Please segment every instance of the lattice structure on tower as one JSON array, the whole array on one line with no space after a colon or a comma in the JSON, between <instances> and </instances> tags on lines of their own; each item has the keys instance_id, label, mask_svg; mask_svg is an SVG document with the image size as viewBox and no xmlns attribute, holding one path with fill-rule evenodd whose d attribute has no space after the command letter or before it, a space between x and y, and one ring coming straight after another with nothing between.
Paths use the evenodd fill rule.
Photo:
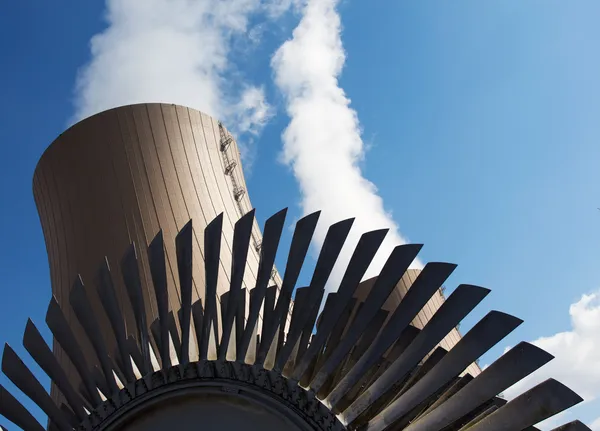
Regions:
<instances>
[{"instance_id":1,"label":"lattice structure on tower","mask_svg":"<svg viewBox=\"0 0 600 431\"><path fill-rule=\"evenodd\" d=\"M242 203L242 197L246 194L246 190L239 184L234 173L238 165L234 158L230 154L232 146L235 142L233 137L225 128L221 122L218 123L219 129L220 141L219 148L222 155L224 166L224 173L230 178L232 185L234 199L238 208L240 217L245 215L248 211L244 207ZM257 252L260 252L262 242L253 230L252 235L252 240L253 246ZM275 282L275 277L276 271L273 272L272 280Z\"/></svg>"}]
</instances>

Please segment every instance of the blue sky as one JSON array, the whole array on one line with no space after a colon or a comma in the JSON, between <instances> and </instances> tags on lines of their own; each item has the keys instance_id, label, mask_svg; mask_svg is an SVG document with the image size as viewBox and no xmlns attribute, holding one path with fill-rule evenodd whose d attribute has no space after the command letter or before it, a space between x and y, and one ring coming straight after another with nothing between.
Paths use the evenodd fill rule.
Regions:
<instances>
[{"instance_id":1,"label":"blue sky","mask_svg":"<svg viewBox=\"0 0 600 431\"><path fill-rule=\"evenodd\" d=\"M462 326L465 330L492 307L522 317L526 322L482 360L488 363L514 343L571 331L569 340L589 347L584 366L600 370L600 312L597 303L591 302L584 317L596 324L596 339L574 327L568 307L600 289L600 104L599 3L594 0L570 2L556 0L432 1L426 2L345 0L339 5L346 62L338 81L358 116L367 151L360 165L364 176L376 185L386 210L391 212L403 238L426 244L420 256L422 261L450 261L460 265L448 284L449 291L461 282L491 287L492 293ZM61 8L47 2L8 2L0 15L1 88L0 121L0 281L0 323L3 338L22 353L21 337L28 315L41 324L50 292L45 246L31 191L33 170L43 150L81 110L75 86L78 70L91 61L90 38L107 28L102 2L74 2ZM267 19L259 13L250 16L245 30L257 29L261 39L252 44L239 35L232 38L226 67L219 71L226 83L223 97L232 98L247 83L261 88L273 114L257 135L242 133L239 139L248 145L252 165L246 178L259 220L288 205L291 219L301 216L305 199L300 192L298 174L282 161L282 134L289 124L289 93L277 82L278 74L270 59L302 19L302 10L289 10L276 19ZM600 376L591 372L586 387L577 373L565 373L563 381L576 389L580 384L594 396L600 395ZM600 402L593 400L573 410L573 414L590 423L600 416ZM579 352L574 344L562 344L558 337L547 342L560 350ZM565 351L561 368L582 367ZM3 376L0 382L12 388Z\"/></svg>"}]
</instances>

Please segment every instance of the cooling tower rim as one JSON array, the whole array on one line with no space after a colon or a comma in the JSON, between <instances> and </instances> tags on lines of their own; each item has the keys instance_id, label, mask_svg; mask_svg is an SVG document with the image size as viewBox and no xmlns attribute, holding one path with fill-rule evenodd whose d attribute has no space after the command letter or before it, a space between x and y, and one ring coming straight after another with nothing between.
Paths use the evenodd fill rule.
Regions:
<instances>
[{"instance_id":1,"label":"cooling tower rim","mask_svg":"<svg viewBox=\"0 0 600 431\"><path fill-rule=\"evenodd\" d=\"M51 153L61 142L63 136L70 133L77 128L81 127L99 117L112 112L128 108L143 106L151 106L155 105L164 106L173 106L195 111L207 116L220 122L216 117L203 111L186 105L164 102L139 102L141 103L136 103L121 105L106 109L85 117L71 125L57 136L42 153L36 164L33 175L32 184L33 185L36 177L41 168L41 166Z\"/></svg>"}]
</instances>

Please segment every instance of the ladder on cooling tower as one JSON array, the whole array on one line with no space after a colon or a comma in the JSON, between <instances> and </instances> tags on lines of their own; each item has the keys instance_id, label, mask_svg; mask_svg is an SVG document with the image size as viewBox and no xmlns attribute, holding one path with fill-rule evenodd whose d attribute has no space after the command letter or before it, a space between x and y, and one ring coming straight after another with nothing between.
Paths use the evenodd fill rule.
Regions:
<instances>
[{"instance_id":1,"label":"ladder on cooling tower","mask_svg":"<svg viewBox=\"0 0 600 431\"><path fill-rule=\"evenodd\" d=\"M240 216L245 215L245 211L241 201L246 192L244 188L239 185L235 176L234 171L237 166L236 161L229 156L229 149L232 143L235 143L234 138L226 131L221 122L218 122L220 138L220 151L222 155L225 167L224 170L225 175L229 176L231 180L233 188L233 196L239 211ZM257 252L260 252L261 246L261 242L257 237L253 229L251 233L254 247ZM273 270L271 276L272 280L274 278L275 270Z\"/></svg>"}]
</instances>

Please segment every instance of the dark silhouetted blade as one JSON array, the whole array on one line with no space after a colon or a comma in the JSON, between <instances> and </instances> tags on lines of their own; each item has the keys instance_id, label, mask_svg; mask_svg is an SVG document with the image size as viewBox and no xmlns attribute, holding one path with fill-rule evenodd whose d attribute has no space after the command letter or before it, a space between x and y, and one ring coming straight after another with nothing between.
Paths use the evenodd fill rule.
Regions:
<instances>
[{"instance_id":1,"label":"dark silhouetted blade","mask_svg":"<svg viewBox=\"0 0 600 431\"><path fill-rule=\"evenodd\" d=\"M477 423L494 412L500 407L496 405L491 405L491 406L485 409L480 413L478 414L472 419L459 429L459 431L464 431L470 428ZM472 416L474 415L469 415Z\"/></svg>"},{"instance_id":2,"label":"dark silhouetted blade","mask_svg":"<svg viewBox=\"0 0 600 431\"><path fill-rule=\"evenodd\" d=\"M352 218L336 223L329 228L319 255L307 294L302 306L302 313L297 314L298 325L294 328L290 327L286 341L282 349L278 354L276 364L276 368L283 367L289 358L299 339L308 319L312 314L314 303L322 299L324 287L331 273L355 219ZM294 304L294 311L298 305Z\"/></svg>"},{"instance_id":3,"label":"dark silhouetted blade","mask_svg":"<svg viewBox=\"0 0 600 431\"><path fill-rule=\"evenodd\" d=\"M288 332L284 346L278 353L276 358L275 369L282 370L290 358L294 362L296 357L293 353L297 346L297 344L303 329L304 319L304 315L310 313L312 304L310 303L310 287L300 287L296 291L293 309Z\"/></svg>"},{"instance_id":4,"label":"dark silhouetted blade","mask_svg":"<svg viewBox=\"0 0 600 431\"><path fill-rule=\"evenodd\" d=\"M230 288L227 303L226 312L223 314L222 333L221 341L219 346L218 359L225 360L230 342L234 319L237 313L244 275L254 219L255 210L253 209L238 220L235 225L232 252L232 259Z\"/></svg>"},{"instance_id":5,"label":"dark silhouetted blade","mask_svg":"<svg viewBox=\"0 0 600 431\"><path fill-rule=\"evenodd\" d=\"M324 292L324 290L310 292L315 296L311 300L312 305L311 310L305 317L304 326L298 347L298 360L302 360L307 350L309 342L311 338L318 314Z\"/></svg>"},{"instance_id":6,"label":"dark silhouetted blade","mask_svg":"<svg viewBox=\"0 0 600 431\"><path fill-rule=\"evenodd\" d=\"M77 426L79 425L81 421L79 420L69 407L63 403L61 403L60 406L60 411L68 418L68 422Z\"/></svg>"},{"instance_id":7,"label":"dark silhouetted blade","mask_svg":"<svg viewBox=\"0 0 600 431\"><path fill-rule=\"evenodd\" d=\"M238 362L245 362L249 364L255 364L256 357L255 356L258 348L258 344L261 337L258 332L256 324L254 328L254 333L251 338L250 344L249 344L245 358ZM253 305L257 300L256 296L256 289L251 289L249 293L249 308L252 309ZM243 339L243 332L236 349L236 361L240 355L237 355L237 350L238 352L241 346ZM263 315L263 322L265 317Z\"/></svg>"},{"instance_id":8,"label":"dark silhouetted blade","mask_svg":"<svg viewBox=\"0 0 600 431\"><path fill-rule=\"evenodd\" d=\"M341 221L334 224L329 228L321 249L310 284L311 290L315 290L324 289L326 283L332 271L354 222L354 218Z\"/></svg>"},{"instance_id":9,"label":"dark silhouetted blade","mask_svg":"<svg viewBox=\"0 0 600 431\"><path fill-rule=\"evenodd\" d=\"M424 411L422 412L414 423L420 420L445 402L470 382L473 380L473 376L470 374L466 374L461 377L456 379L456 381L445 391L438 398L435 402Z\"/></svg>"},{"instance_id":10,"label":"dark silhouetted blade","mask_svg":"<svg viewBox=\"0 0 600 431\"><path fill-rule=\"evenodd\" d=\"M205 303L204 318L202 332L202 342L199 348L199 360L206 360L208 356L208 351L211 333L218 335L217 330L217 309L216 300L218 273L220 258L221 239L222 231L223 215L221 212L206 228L204 234L205 274L206 285L205 289ZM217 336L216 343L218 347L219 341Z\"/></svg>"},{"instance_id":11,"label":"dark silhouetted blade","mask_svg":"<svg viewBox=\"0 0 600 431\"><path fill-rule=\"evenodd\" d=\"M219 303L221 312L221 316L226 316L228 304L231 296L229 291L223 293L220 297ZM226 349L219 345L219 355L223 351L225 355L230 352L229 347L235 347L234 341L229 336L229 341L230 345ZM227 359L227 355L226 357L221 360ZM233 321L232 326L233 328Z\"/></svg>"},{"instance_id":12,"label":"dark silhouetted blade","mask_svg":"<svg viewBox=\"0 0 600 431\"><path fill-rule=\"evenodd\" d=\"M348 407L349 401L353 400L366 389L371 386L408 347L420 332L420 330L410 324L400 335L398 339L393 345L387 355L382 355L368 370L363 377L361 377L351 390L343 397L344 403L336 405L336 411L343 411Z\"/></svg>"},{"instance_id":13,"label":"dark silhouetted blade","mask_svg":"<svg viewBox=\"0 0 600 431\"><path fill-rule=\"evenodd\" d=\"M135 246L132 242L121 262L121 266L123 278L134 313L137 327L140 346L143 362L143 369L139 369L142 375L146 375L152 371L150 357L148 328L146 320L146 313L142 291L141 282Z\"/></svg>"},{"instance_id":14,"label":"dark silhouetted blade","mask_svg":"<svg viewBox=\"0 0 600 431\"><path fill-rule=\"evenodd\" d=\"M325 348L322 357L321 363L325 361L337 347L343 335L345 329L346 329L353 310L356 307L357 299L352 297L347 303L345 308L333 328L325 345ZM379 325L378 331L383 323L383 321L388 314L386 311L380 310L378 316L381 319L375 319ZM371 343L373 339L367 340L366 333L361 338L365 343ZM356 352L360 357L359 351L361 347L357 346L353 351L353 355ZM315 340L311 340L311 346L314 341ZM374 330L376 328L368 328ZM317 367L321 367L319 363ZM318 329L317 336L320 329Z\"/></svg>"},{"instance_id":15,"label":"dark silhouetted blade","mask_svg":"<svg viewBox=\"0 0 600 431\"><path fill-rule=\"evenodd\" d=\"M243 288L240 293L238 301L237 312L235 318L236 340L236 354L239 347L242 342L246 318L246 298L248 294L246 288ZM253 347L256 348L256 346Z\"/></svg>"},{"instance_id":16,"label":"dark silhouetted blade","mask_svg":"<svg viewBox=\"0 0 600 431\"><path fill-rule=\"evenodd\" d=\"M550 431L591 431L591 429L584 424L578 420L574 420L576 421L573 421L553 429Z\"/></svg>"},{"instance_id":17,"label":"dark silhouetted blade","mask_svg":"<svg viewBox=\"0 0 600 431\"><path fill-rule=\"evenodd\" d=\"M336 300L332 305L328 313L324 313L317 334L311 342L310 346L294 370L293 378L299 380L305 373L309 365L320 351L331 334L334 326L338 321L364 275L385 237L389 229L383 229L366 233L362 235L357 245L351 258L336 294Z\"/></svg>"},{"instance_id":18,"label":"dark silhouetted blade","mask_svg":"<svg viewBox=\"0 0 600 431\"><path fill-rule=\"evenodd\" d=\"M166 268L165 255L162 229L155 237L150 244L148 248L148 255L156 299L159 319L158 320L160 340L160 356L163 370L171 367L168 321L168 315L169 311Z\"/></svg>"},{"instance_id":19,"label":"dark silhouetted blade","mask_svg":"<svg viewBox=\"0 0 600 431\"><path fill-rule=\"evenodd\" d=\"M277 292L277 286L273 285L273 286L269 287L264 298L263 311L263 321L269 326L273 321L274 315L273 317L274 311Z\"/></svg>"},{"instance_id":20,"label":"dark silhouetted blade","mask_svg":"<svg viewBox=\"0 0 600 431\"><path fill-rule=\"evenodd\" d=\"M84 409L84 406L91 410L91 408L85 404L84 400L79 396L71 385L66 374L59 364L56 358L32 321L28 318L23 340L23 345L35 361L57 386L65 397L71 408L79 420L79 422L84 420L87 416Z\"/></svg>"},{"instance_id":21,"label":"dark silhouetted blade","mask_svg":"<svg viewBox=\"0 0 600 431\"><path fill-rule=\"evenodd\" d=\"M132 383L136 380L134 375L128 350L126 343L126 331L123 318L118 303L107 258L105 258L97 274L96 281L97 290L104 309L109 319L117 344L120 356L120 363L127 382Z\"/></svg>"},{"instance_id":22,"label":"dark silhouetted blade","mask_svg":"<svg viewBox=\"0 0 600 431\"><path fill-rule=\"evenodd\" d=\"M376 281L370 294L365 301L360 310L357 316L341 342L321 368L310 383L310 388L317 392L343 360L365 330L370 322L381 308L422 246L420 245L402 245L395 248L389 257Z\"/></svg>"},{"instance_id":23,"label":"dark silhouetted blade","mask_svg":"<svg viewBox=\"0 0 600 431\"><path fill-rule=\"evenodd\" d=\"M372 344L381 330L388 317L391 312L381 309L377 313L374 319L370 323L361 337L355 348L352 351L350 358L350 362L345 366L349 367L353 366L365 353ZM354 303L352 303L352 308L354 308ZM336 346L331 346L335 349Z\"/></svg>"},{"instance_id":24,"label":"dark silhouetted blade","mask_svg":"<svg viewBox=\"0 0 600 431\"><path fill-rule=\"evenodd\" d=\"M118 390L104 340L91 305L89 301L81 278L78 276L75 281L70 293L69 300L72 307L87 336L90 341L100 363L104 375L104 379L109 392L107 395L117 394Z\"/></svg>"},{"instance_id":25,"label":"dark silhouetted blade","mask_svg":"<svg viewBox=\"0 0 600 431\"><path fill-rule=\"evenodd\" d=\"M179 356L182 364L189 363L189 350L191 322L192 288L193 281L192 276L192 242L193 238L192 219L181 229L176 238L176 250L178 270L181 294L181 351Z\"/></svg>"},{"instance_id":26,"label":"dark silhouetted blade","mask_svg":"<svg viewBox=\"0 0 600 431\"><path fill-rule=\"evenodd\" d=\"M394 343L431 297L455 269L456 265L445 263L428 263L420 273L392 315L390 320L377 339L374 340L365 354L359 358L358 362L336 386L327 398L327 404L333 407L343 398L350 388L354 386L362 377L367 370L374 365L388 348ZM413 251L415 258L420 248L408 248L407 252Z\"/></svg>"},{"instance_id":27,"label":"dark silhouetted blade","mask_svg":"<svg viewBox=\"0 0 600 431\"><path fill-rule=\"evenodd\" d=\"M199 350L202 341L202 337L204 316L204 311L202 303L202 299L199 299L193 303L192 308L192 315L195 329L196 339L197 345Z\"/></svg>"},{"instance_id":28,"label":"dark silhouetted blade","mask_svg":"<svg viewBox=\"0 0 600 431\"><path fill-rule=\"evenodd\" d=\"M417 383L425 376L447 355L448 351L442 347L438 345L434 350L421 365L419 365L407 381L398 392L395 396L395 398L399 398L403 394L413 387Z\"/></svg>"},{"instance_id":29,"label":"dark silhouetted blade","mask_svg":"<svg viewBox=\"0 0 600 431\"><path fill-rule=\"evenodd\" d=\"M267 354L273 342L275 335L278 331L282 333L288 315L292 293L297 281L319 218L320 212L316 212L306 216L297 222L291 244L284 276L279 296L275 308L272 322L267 327L263 319L262 336L256 360L256 364L263 364Z\"/></svg>"},{"instance_id":30,"label":"dark silhouetted blade","mask_svg":"<svg viewBox=\"0 0 600 431\"><path fill-rule=\"evenodd\" d=\"M0 414L13 423L25 431L45 431L44 429L22 404L17 400L0 384Z\"/></svg>"},{"instance_id":31,"label":"dark silhouetted blade","mask_svg":"<svg viewBox=\"0 0 600 431\"><path fill-rule=\"evenodd\" d=\"M299 385L306 386L312 378L314 371L324 362L326 353L331 353L331 347L339 342L339 338L334 340L335 333L339 332L340 326L342 332L348 323L347 320L344 322L338 321L331 333L325 345L320 348L315 356L310 362L305 373L301 376ZM338 296L337 292L332 292L327 294L324 306L317 319L316 328L316 334L312 335L312 330L307 334L303 332L301 340L301 346L296 355L296 361L300 362L308 350L308 345L303 342L307 342L307 335L311 335L310 346L314 343L318 334L322 330L323 324L323 316L331 313ZM349 303L346 308L351 308Z\"/></svg>"},{"instance_id":32,"label":"dark silhouetted blade","mask_svg":"<svg viewBox=\"0 0 600 431\"><path fill-rule=\"evenodd\" d=\"M393 423L416 407L462 371L473 362L522 323L522 320L510 315L496 311L491 311L472 328L429 373L420 380L411 388L385 409L375 418L371 420L370 425L380 421L384 423Z\"/></svg>"},{"instance_id":33,"label":"dark silhouetted blade","mask_svg":"<svg viewBox=\"0 0 600 431\"><path fill-rule=\"evenodd\" d=\"M378 399L394 387L397 382L402 381L424 356L432 350L443 338L454 327L489 293L489 289L468 285L460 285L448 298L437 311L414 340L384 373L342 413L343 423L349 424L361 414Z\"/></svg>"},{"instance_id":34,"label":"dark silhouetted blade","mask_svg":"<svg viewBox=\"0 0 600 431\"><path fill-rule=\"evenodd\" d=\"M322 365L337 347L341 339L344 332L349 326L350 319L358 301L356 298L351 298L346 305L344 311L335 325L325 345L325 350L319 355L315 365L313 371L320 369ZM316 395L321 399L325 398L336 381L340 379L352 360L351 356L361 348L360 341L363 341L365 334L363 334L360 339L359 343L352 349L352 354L347 356L346 358L331 375L326 384L321 387L321 391ZM381 310L378 314L378 318L373 319L373 321L377 320L381 329L382 320L377 319L388 315L386 311ZM309 378L306 379L307 383L313 378L314 374L312 372Z\"/></svg>"},{"instance_id":35,"label":"dark silhouetted blade","mask_svg":"<svg viewBox=\"0 0 600 431\"><path fill-rule=\"evenodd\" d=\"M55 297L53 296L49 304L46 317L46 322L54 336L73 364L83 382L88 394L91 403L96 407L102 402L97 390L96 386L89 373L89 368L86 362L80 347Z\"/></svg>"},{"instance_id":36,"label":"dark silhouetted blade","mask_svg":"<svg viewBox=\"0 0 600 431\"><path fill-rule=\"evenodd\" d=\"M5 344L2 360L2 371L17 387L33 401L47 414L50 419L58 425L61 430L66 431L70 431L72 427L77 426L77 423L70 424L65 416L54 403L43 387L10 346Z\"/></svg>"},{"instance_id":37,"label":"dark silhouetted blade","mask_svg":"<svg viewBox=\"0 0 600 431\"><path fill-rule=\"evenodd\" d=\"M141 353L139 349L139 344L134 336L128 336L127 341L127 345L129 353L138 370L141 375L142 365L143 361Z\"/></svg>"},{"instance_id":38,"label":"dark silhouetted blade","mask_svg":"<svg viewBox=\"0 0 600 431\"><path fill-rule=\"evenodd\" d=\"M358 381L362 379L367 370L379 361L384 352L394 343L431 297L456 268L454 264L432 262L425 266L394 312L392 316L380 335L374 340L365 354L359 358L357 363L342 379L328 396L326 402L333 409L338 403Z\"/></svg>"},{"instance_id":39,"label":"dark silhouetted blade","mask_svg":"<svg viewBox=\"0 0 600 431\"><path fill-rule=\"evenodd\" d=\"M278 288L275 284L268 288L263 309L264 311L263 322L266 320L269 325L276 323L275 309L276 305L275 305ZM272 345L267 354L266 361L268 364L268 368L272 368L275 362L276 356L283 344L280 336L278 339L272 341ZM255 326L255 332L257 332L257 328ZM259 346L255 346L256 349Z\"/></svg>"},{"instance_id":40,"label":"dark silhouetted blade","mask_svg":"<svg viewBox=\"0 0 600 431\"><path fill-rule=\"evenodd\" d=\"M583 399L570 389L554 379L548 379L512 400L471 427L469 431L498 431L510 429L522 429L540 422L581 402Z\"/></svg>"},{"instance_id":41,"label":"dark silhouetted blade","mask_svg":"<svg viewBox=\"0 0 600 431\"><path fill-rule=\"evenodd\" d=\"M171 342L172 342L177 360L180 361L179 357L181 350L181 342L179 337L179 333L177 327L176 320L177 320L173 311L168 312L168 322L170 338Z\"/></svg>"},{"instance_id":42,"label":"dark silhouetted blade","mask_svg":"<svg viewBox=\"0 0 600 431\"><path fill-rule=\"evenodd\" d=\"M498 359L473 380L461 389L452 397L425 416L412 423L407 429L412 431L440 430L457 420L536 370L551 360L553 356L541 349L529 343L521 342Z\"/></svg>"},{"instance_id":43,"label":"dark silhouetted blade","mask_svg":"<svg viewBox=\"0 0 600 431\"><path fill-rule=\"evenodd\" d=\"M255 299L249 310L246 326L237 354L237 361L244 361L251 341L254 336L259 314L271 275L277 251L287 212L287 208L280 211L268 219L265 224L263 239L261 244L259 265L255 290Z\"/></svg>"}]
</instances>

